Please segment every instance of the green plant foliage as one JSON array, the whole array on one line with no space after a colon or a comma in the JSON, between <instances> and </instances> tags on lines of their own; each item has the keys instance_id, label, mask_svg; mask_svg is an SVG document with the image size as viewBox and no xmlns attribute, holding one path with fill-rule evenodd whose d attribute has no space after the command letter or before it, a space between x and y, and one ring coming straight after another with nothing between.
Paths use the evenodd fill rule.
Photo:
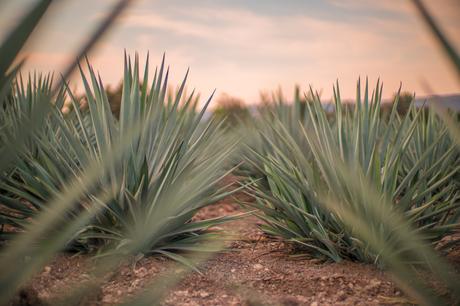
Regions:
<instances>
[{"instance_id":1,"label":"green plant foliage","mask_svg":"<svg viewBox=\"0 0 460 306\"><path fill-rule=\"evenodd\" d=\"M37 24L41 20L51 1L43 0L35 3L28 12L9 33L0 47L0 166L0 175L3 181L15 168L19 159L23 153L35 148L35 136L42 132L44 123L51 108L51 97L55 94L59 95L60 86L50 91L50 78L35 78L29 82L25 88L16 87L16 101L13 93L15 89L14 81L22 65L22 62L15 66L12 65L18 54ZM65 213L103 171L107 168L107 164L101 164L91 163L85 171L83 175L67 185L64 191L51 200L49 204L50 209L39 215L30 226L26 233L19 235L9 243L3 244L0 253L0 268L2 272L0 276L0 304L7 304L20 287L54 255L94 214L95 210L89 210L63 226L61 231L48 236L47 229L54 226L60 218L61 214ZM89 51L96 41L105 31L115 19L116 14L112 14L103 20L103 26L98 26L84 50ZM4 226L19 215L14 214L6 217L0 217L1 229L3 234ZM106 155L106 163L117 159L117 153ZM123 152L128 140L124 140L118 147L118 152ZM119 13L124 7L118 5L116 10L111 11ZM73 69L75 62L67 70L67 77ZM2 207L2 213L11 213L7 208ZM127 0L120 0L118 4L126 5ZM15 205L5 200L7 205Z\"/></svg>"},{"instance_id":2,"label":"green plant foliage","mask_svg":"<svg viewBox=\"0 0 460 306\"><path fill-rule=\"evenodd\" d=\"M212 116L218 120L225 120L226 125L232 128L237 128L239 125L244 124L252 117L248 108L245 104L243 100L224 94L218 98L212 111Z\"/></svg>"},{"instance_id":3,"label":"green plant foliage","mask_svg":"<svg viewBox=\"0 0 460 306\"><path fill-rule=\"evenodd\" d=\"M379 260L392 275L394 279L406 293L423 305L448 305L457 304L460 299L460 279L455 269L440 257L436 253L420 230L412 225L410 220L402 214L373 187L362 173L339 159L336 159L335 167L337 176L348 191L355 194L353 207L333 194L321 195L323 204L330 212L339 215L345 227L360 239L368 243L368 248L379 256ZM439 290L446 289L449 294L440 297ZM436 281L436 289L433 291L433 281Z\"/></svg>"},{"instance_id":4,"label":"green plant foliage","mask_svg":"<svg viewBox=\"0 0 460 306\"><path fill-rule=\"evenodd\" d=\"M265 155L273 154L273 146L270 141L275 142L280 150L288 154L288 148L283 145L281 139L276 136L276 131L269 127L275 122L279 122L287 129L290 136L294 138L299 146L307 152L308 145L299 126L299 122L306 125L309 119L307 115L307 106L310 96L302 97L300 93L300 87L296 86L294 93L294 101L289 105L281 90L279 90L270 96L266 95L261 95L261 104L258 108L258 112L253 116L251 120L240 126L237 132L242 143L241 148L241 155L246 156L250 163L242 163L238 168L237 172L243 176L250 176L254 178L259 178L263 176L263 172L259 171L263 168L264 161L258 158L258 154ZM258 130L263 130L266 137L260 137Z\"/></svg>"},{"instance_id":5,"label":"green plant foliage","mask_svg":"<svg viewBox=\"0 0 460 306\"><path fill-rule=\"evenodd\" d=\"M13 65L14 61L29 37L47 10L51 2L48 0L38 1L8 34L0 46L0 149L0 172L9 167L14 163L19 153L26 149L27 145L34 133L41 128L44 116L49 110L47 97L45 93L36 98L33 109L25 110L20 110L14 113L9 109L8 105L11 101L12 96L11 94L14 80L23 63Z\"/></svg>"},{"instance_id":6,"label":"green plant foliage","mask_svg":"<svg viewBox=\"0 0 460 306\"><path fill-rule=\"evenodd\" d=\"M303 135L299 137L298 132L292 133L290 127L276 117L271 116L261 133L263 140L271 147L271 151L255 152L249 156L249 162L257 166L263 160L263 166L258 168L264 173L264 179L254 183L253 191L257 198L255 206L264 212L259 216L267 222L263 229L270 234L280 236L321 257L326 257L336 261L346 258L369 262L379 261L379 254L370 248L368 243L359 239L351 230L346 230L340 216L332 213L323 205L320 193L333 194L352 209L360 198L359 194L350 191L344 181L337 175L336 160L340 160L363 175L383 199L392 203L394 209L400 211L433 245L458 226L460 198L459 181L454 179L460 171L459 152L439 118L431 114L411 108L411 115L399 117L396 100L389 120L384 120L380 115L380 106L382 87L378 83L371 96L366 83L363 95L358 81L356 104L353 110L344 106L341 101L338 86L334 87L335 97L335 112L332 117L328 116L318 96L311 91L311 103L307 104L307 119L299 125L299 130L303 131Z\"/></svg>"},{"instance_id":7,"label":"green plant foliage","mask_svg":"<svg viewBox=\"0 0 460 306\"><path fill-rule=\"evenodd\" d=\"M201 119L204 111L196 113L197 98L187 97L188 102L180 106L175 99L182 95L183 87L164 104L152 106L165 98L165 86L167 77L155 79L151 88L141 85L136 93L134 83L138 82L138 62L133 66L127 62L129 79L125 99L126 104L124 127L107 113L106 99L101 81L90 68L90 80L85 80L90 109L80 111L77 100L69 89L58 85L53 87L50 76L32 75L24 82L17 74L21 66L9 67L51 1L38 1L0 47L0 171L1 178L0 236L1 240L0 259L0 304L8 304L17 291L60 250L67 248L88 250L96 247L111 255L99 260L94 273L96 281L75 289L66 297L66 302L78 304L81 298L104 280L103 276L127 259L127 254L158 252L189 265L196 263L196 252L213 252L221 249L221 245L214 242L217 233L202 233L212 225L225 221L225 218L192 222L191 218L197 209L227 194L225 186L219 189L216 185L221 176L225 157L231 152L234 143L216 143L215 138L221 131L216 123L202 124ZM85 53L89 51L131 0L120 0L89 38L62 77L62 85ZM156 303L164 293L153 289L150 294L137 301L138 305ZM169 276L167 281L151 285L166 289L178 280L179 276ZM69 98L75 108L70 114L62 110ZM173 251L193 252L190 257L177 256ZM152 158L155 164L148 165L145 158ZM138 160L135 150L141 150ZM145 191L153 185L151 193ZM142 166L133 168L140 161ZM120 242L120 235L127 238ZM146 141L145 136L154 138ZM147 102L140 106L140 100Z\"/></svg>"},{"instance_id":8,"label":"green plant foliage","mask_svg":"<svg viewBox=\"0 0 460 306\"><path fill-rule=\"evenodd\" d=\"M52 0L42 0L36 2L34 6L29 11L20 21L17 26L10 31L5 39L0 46L0 95L4 96L9 89L10 83L21 65L20 64L12 68L11 67L14 61L29 37L47 10Z\"/></svg>"},{"instance_id":9,"label":"green plant foliage","mask_svg":"<svg viewBox=\"0 0 460 306\"><path fill-rule=\"evenodd\" d=\"M197 110L198 96L185 93L186 78L175 92L168 92L168 75L163 62L150 83L147 59L141 82L138 58L125 57L124 79L120 90L111 98L99 77L88 63L86 75L80 66L87 108L80 108L80 99L66 86L65 81L80 61L131 0L120 0L87 40L59 83L53 85L51 76L31 75L24 81L19 73L22 63L12 66L17 56L50 4L50 0L36 1L0 47L0 217L0 304L7 304L18 289L61 249L99 252L95 283L71 293L73 302L103 281L103 276L132 254L163 254L194 269L197 257L183 256L190 253L219 251L222 246L215 243L218 234L207 229L233 217L197 221L193 219L197 210L233 193L218 183L228 172L228 161L235 146L234 134L226 133L217 117L207 122L202 119L210 98L203 109ZM356 106L352 107L341 102L338 84L335 88L335 114L325 112L318 94L311 91L303 98L297 88L293 106L287 106L281 93L272 97L274 103L261 110L262 119L247 121L245 126L257 129L258 134L242 129L246 146L243 151L249 163L241 167L252 183L250 193L255 196L259 215L266 223L263 228L267 233L285 238L313 255L338 261L345 258L377 263L389 269L402 287L422 304L438 305L446 301L437 297L412 268L422 266L456 298L450 304L458 304L460 283L452 268L436 255L432 247L444 237L459 228L460 136L458 125L446 111L433 112L404 106L400 100L412 100L412 96L396 95L394 107L388 116L382 116L380 84L370 95L367 84L363 94L358 82ZM459 72L459 56L420 1L412 0ZM166 293L154 282L149 290L129 303L149 306ZM178 277L170 276L165 281L167 287L177 281ZM237 105L233 110L247 117L248 113ZM72 106L70 113L62 109L69 101ZM119 107L114 115L111 100ZM459 241L443 244L446 249Z\"/></svg>"},{"instance_id":10,"label":"green plant foliage","mask_svg":"<svg viewBox=\"0 0 460 306\"><path fill-rule=\"evenodd\" d=\"M195 111L194 93L182 100L186 77L173 99L166 97L168 73L164 68L164 61L156 72L152 82L148 88L148 59L143 73L145 86L139 86L139 65L137 55L134 63L126 56L121 109L119 122L112 113L102 82L88 64L89 78L82 72L82 78L86 91L88 111L81 111L71 91L67 90L68 96L72 99L73 111L67 115L62 114L59 106L63 105L64 95L58 95L52 113L46 122L46 130L38 139L37 150L30 151L19 163L9 179L1 182L4 203L12 213L2 215L14 226L21 227L39 210L43 210L52 197L62 191L70 180L81 175L84 168L93 160L100 160L139 125L143 133L131 139L131 146L121 158L121 163L111 165L107 172L80 201L75 210L69 213L69 218L95 205L103 208L80 232L67 248L82 250L134 249L131 243L142 241L136 248L136 253L160 253L179 260L186 260L170 251L193 251L199 249L206 251L206 247L197 245L201 240L215 234L205 233L206 229L229 218L190 222L197 210L220 199L230 193L217 185L225 173L226 160L234 148L234 141L222 141L222 129L214 120L204 124L201 119L210 100L200 112ZM26 101L32 101L34 92L20 90L14 96L13 103L18 109ZM109 199L104 201L95 195L102 190L109 193Z\"/></svg>"},{"instance_id":11,"label":"green plant foliage","mask_svg":"<svg viewBox=\"0 0 460 306\"><path fill-rule=\"evenodd\" d=\"M451 41L449 41L447 37L440 27L431 14L430 10L426 8L426 7L422 0L411 0L422 21L424 22L431 33L445 53L447 59L451 62L451 66L457 74L458 80L460 80L460 54Z\"/></svg>"},{"instance_id":12,"label":"green plant foliage","mask_svg":"<svg viewBox=\"0 0 460 306\"><path fill-rule=\"evenodd\" d=\"M408 112L415 97L413 93L407 92L397 92L393 98L393 102L394 100L398 99L397 111L401 116L405 116Z\"/></svg>"}]
</instances>

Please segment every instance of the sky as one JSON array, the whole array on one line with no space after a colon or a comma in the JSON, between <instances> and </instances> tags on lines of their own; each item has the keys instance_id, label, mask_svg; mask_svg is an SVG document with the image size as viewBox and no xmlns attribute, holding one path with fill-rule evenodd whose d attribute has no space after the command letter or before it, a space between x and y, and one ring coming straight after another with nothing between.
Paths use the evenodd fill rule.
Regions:
<instances>
[{"instance_id":1,"label":"sky","mask_svg":"<svg viewBox=\"0 0 460 306\"><path fill-rule=\"evenodd\" d=\"M89 56L90 61L107 84L118 84L122 77L124 49L131 55L137 51L143 61L149 51L151 63L159 65L163 52L171 69L171 84L179 84L189 66L191 70L187 86L201 92L203 99L216 89L218 95L225 93L244 100L249 104L258 102L261 92L269 93L281 88L288 99L292 97L296 83L304 90L310 86L319 91L324 101L332 97L332 86L338 79L342 98L352 99L355 95L357 78L368 78L372 85L380 78L384 85L384 97L390 98L402 83L403 89L424 96L432 92L426 92L425 81L438 94L459 93L460 89L457 78L449 63L408 0L388 0L384 1L356 0L137 0L124 14L105 38ZM28 43L23 53L27 58L26 70L60 71L74 55L77 48L115 2L111 0L68 0L57 2L47 14L47 18L34 33L36 38ZM425 2L457 48L460 48L460 0L425 1ZM7 29L16 22L34 0L7 0L0 3L0 39L4 38Z\"/></svg>"}]
</instances>

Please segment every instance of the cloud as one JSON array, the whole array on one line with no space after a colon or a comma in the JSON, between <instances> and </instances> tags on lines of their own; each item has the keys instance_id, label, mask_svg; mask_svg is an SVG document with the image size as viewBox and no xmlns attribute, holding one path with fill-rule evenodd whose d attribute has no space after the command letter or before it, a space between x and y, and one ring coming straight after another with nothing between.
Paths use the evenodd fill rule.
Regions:
<instances>
[{"instance_id":1,"label":"cloud","mask_svg":"<svg viewBox=\"0 0 460 306\"><path fill-rule=\"evenodd\" d=\"M228 47L260 56L265 54L282 56L303 56L311 51L314 55L320 52L337 51L336 47L343 47L344 37L349 42L366 42L362 45L356 44L350 44L342 52L352 53L374 48L388 41L388 37L380 34L384 31L401 35L401 30L396 23L384 23L377 20L367 29L343 22L328 22L306 16L296 16L292 17L284 16L262 16L246 10L228 9L223 10L211 9L184 9L179 15L187 17L180 19L161 15L157 13L143 13L129 15L122 19L124 26L132 30L143 29L144 41L147 37L146 32L154 33L162 30L169 36L176 36L184 38L188 43L190 38L208 42L216 45Z\"/></svg>"},{"instance_id":2,"label":"cloud","mask_svg":"<svg viewBox=\"0 0 460 306\"><path fill-rule=\"evenodd\" d=\"M192 67L190 85L206 93L215 88L252 101L256 100L260 89L273 89L280 85L285 88L291 88L295 83L312 84L319 89L323 88L326 97L331 95L331 85L338 77L344 86L343 96L354 96L354 84L358 76L369 75L372 80L382 77L390 96L401 80L411 90L419 90L418 78L423 75L428 75L434 87L446 92L459 90L455 82L448 80L451 75L430 35L425 31L407 1L369 1L359 0L341 1L312 1L310 7L299 1L292 1L292 7L275 1L268 1L266 6L254 1L198 1L193 6L178 2L160 1L143 1L120 19L115 30L101 45L100 52L92 56L93 65L100 69L104 80L117 83L122 74L122 54L125 47L129 52L137 50L144 54L150 49L152 59L159 59L165 50L173 69L173 82L179 82L187 67ZM44 47L34 63L57 62L61 48L47 56ZM59 45L68 45L61 33L69 34L66 40L74 40L78 33L77 29L60 28ZM452 31L452 24L458 24L449 17L453 13L441 12L449 9L441 8L437 12L446 18L443 24ZM80 16L82 23L97 20L99 12L88 16ZM283 14L269 9L265 6L282 9Z\"/></svg>"}]
</instances>

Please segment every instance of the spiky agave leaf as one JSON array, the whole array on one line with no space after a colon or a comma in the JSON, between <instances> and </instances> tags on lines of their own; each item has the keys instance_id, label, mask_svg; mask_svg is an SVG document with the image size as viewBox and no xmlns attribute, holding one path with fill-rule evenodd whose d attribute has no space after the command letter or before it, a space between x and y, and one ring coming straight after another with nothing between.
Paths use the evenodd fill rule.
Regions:
<instances>
[{"instance_id":1,"label":"spiky agave leaf","mask_svg":"<svg viewBox=\"0 0 460 306\"><path fill-rule=\"evenodd\" d=\"M314 99L307 105L309 120L298 127L305 130L302 142L281 120L270 119L269 131L261 131L271 148L271 153L257 154L257 158L264 161L262 170L269 185L257 183L254 187L258 200L256 206L265 212L262 217L267 223L266 231L279 235L309 249L316 254L328 257L336 261L342 258L351 258L367 261L378 260L378 255L371 252L366 244L344 228L339 217L323 208L317 194L323 189L354 206L353 196L357 196L338 180L335 162L337 158L360 170L380 193L381 197L391 202L434 244L458 225L459 187L457 182L453 179L460 169L458 151L453 145L443 125L433 117L426 118L422 111L411 110L413 114L400 119L395 106L387 122L380 115L381 85L377 85L371 96L366 85L362 98L359 83L355 109L350 111L342 105L337 85L335 89L335 113L332 118L327 115L317 95L311 94ZM428 136L425 131L434 130Z\"/></svg>"},{"instance_id":2,"label":"spiky agave leaf","mask_svg":"<svg viewBox=\"0 0 460 306\"><path fill-rule=\"evenodd\" d=\"M121 155L129 146L130 138L137 137L140 131L140 125L134 125L133 129L128 133L113 147L111 152L107 152L101 162L94 160L86 164L79 176L75 175L59 192L51 195L50 200L46 208L34 218L34 222L28 224L25 233L20 235L1 249L0 304L8 304L10 298L20 286L24 285L31 275L41 267L91 220L101 207L96 205L75 215L70 221L64 217L84 195L105 171L112 166ZM16 97L25 101L30 98L35 101L29 101L25 104L15 104L18 108L5 104L10 103L12 83L21 65L14 67L9 73L5 73L51 1L39 1L30 12L18 25L0 48L0 109L1 113L0 136L0 169L2 177L11 173L4 174L5 169L15 169L18 158L23 152L31 148L40 147L34 140L37 133L42 131L42 124L46 122L51 99L48 83L49 79L43 82L34 80L35 84L39 83L44 86L30 87L33 82L29 82L27 86L27 94L17 87ZM87 52L110 25L118 13L122 11L129 1L121 0L108 17L103 20L102 25L97 28L94 34L82 50ZM97 266L101 273L108 272L115 262L106 260ZM104 193L96 193L98 200L110 200L110 194ZM37 186L29 186L22 195L30 194ZM30 215L30 210L23 210L23 204L19 212L24 216ZM55 87L52 93L61 96L60 87ZM2 204L11 205L16 208L12 203L2 199ZM59 125L54 127L49 121L46 126L60 129ZM70 64L67 75L74 69ZM6 219L0 218L2 226ZM88 292L89 287L79 293ZM70 151L69 156L76 153ZM54 107L61 108L56 103ZM59 97L55 101L62 101ZM21 184L18 188L26 186ZM153 295L153 299L159 295ZM60 230L56 231L57 226Z\"/></svg>"},{"instance_id":3,"label":"spiky agave leaf","mask_svg":"<svg viewBox=\"0 0 460 306\"><path fill-rule=\"evenodd\" d=\"M100 205L104 208L74 241L71 247L88 250L107 248L126 248L132 251L131 242L139 241L138 236L144 236L137 252L148 253L157 252L177 258L170 252L176 250L191 251L196 250L197 242L206 229L227 219L223 218L205 222L190 222L198 209L215 202L230 193L217 185L226 173L225 162L235 146L235 141L223 140L220 125L212 121L206 123L201 120L210 98L201 112L197 113L194 108L195 102L193 93L183 99L186 77L173 98L167 102L166 88L169 71L165 69L164 61L156 73L150 86L140 86L138 56L132 64L129 57L125 57L125 70L122 101L119 121L112 115L102 82L88 63L89 78L82 71L82 77L88 103L88 112L81 111L74 96L68 91L74 105L72 113L65 117L57 106L47 122L47 134L40 138L38 154L28 154L8 181L2 183L2 187L9 193L8 202L20 206L19 197L28 200L35 209L43 209L52 195L60 192L69 179L80 176L83 168L92 160L101 160L137 125L142 125L142 134L131 140L130 148L124 153L121 163L111 166L93 187L94 193L98 190L108 190L111 196L109 201L101 201L90 192L83 199L79 209L87 209L89 205ZM33 215L33 211L25 207L22 220ZM144 83L148 82L148 64L144 71ZM180 198L167 200L171 193ZM11 217L11 224L21 224Z\"/></svg>"},{"instance_id":4,"label":"spiky agave leaf","mask_svg":"<svg viewBox=\"0 0 460 306\"><path fill-rule=\"evenodd\" d=\"M354 203L351 205L334 194L324 194L320 196L324 205L327 209L341 218L345 227L357 237L366 243L373 252L379 256L379 260L391 273L396 281L407 293L423 305L444 305L457 303L460 298L460 277L450 265L445 260L438 256L428 241L422 231L414 227L410 219L406 218L392 203L387 201L372 185L359 169L351 167L339 159L336 159L335 169L342 185L356 195L353 199ZM441 297L433 290L432 285L428 280L427 275L438 282L436 286L442 286L450 291L450 295ZM416 263L417 270L409 263Z\"/></svg>"}]
</instances>

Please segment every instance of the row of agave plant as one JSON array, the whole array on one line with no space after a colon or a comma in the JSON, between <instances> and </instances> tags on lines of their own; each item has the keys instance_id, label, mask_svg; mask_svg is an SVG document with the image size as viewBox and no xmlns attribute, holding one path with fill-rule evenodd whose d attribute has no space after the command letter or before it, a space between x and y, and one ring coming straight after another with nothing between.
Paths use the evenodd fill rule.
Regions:
<instances>
[{"instance_id":1,"label":"row of agave plant","mask_svg":"<svg viewBox=\"0 0 460 306\"><path fill-rule=\"evenodd\" d=\"M265 223L260 227L269 235L280 237L294 245L298 251L321 258L336 261L347 259L376 263L391 270L423 297L419 300L428 301L435 295L429 295L422 284L416 283L417 276L411 272L409 267L414 264L435 264L438 273L458 296L459 276L452 276L445 263L438 259L431 249L446 249L458 244L458 240L440 245L443 238L458 231L460 216L460 147L437 112L412 105L409 114L402 116L397 112L398 94L389 113L382 113L382 85L378 83L371 94L366 80L364 91L358 81L355 105L342 103L338 83L334 88L334 110L327 111L318 94L311 89L304 99L297 98L292 106L275 97L272 105L266 108L252 128L258 131L247 136L245 152L247 164L239 170L250 184L249 192L255 199L249 206L256 208L259 216Z\"/></svg>"},{"instance_id":2,"label":"row of agave plant","mask_svg":"<svg viewBox=\"0 0 460 306\"><path fill-rule=\"evenodd\" d=\"M218 233L206 231L209 227L233 219L229 217L191 222L197 210L230 194L227 187L218 183L229 171L228 160L237 143L222 127L222 122L202 120L210 98L201 112L196 111L197 100L194 94L184 95L186 78L173 96L166 93L168 75L163 62L149 84L148 58L141 83L138 56L133 62L126 55L120 118L112 114L102 82L88 63L88 76L80 69L88 107L80 108L80 101L66 85L54 96L51 77L30 76L26 84L20 77L12 85L12 92L4 101L2 144L22 131L21 122L46 104L51 108L41 124L42 128L25 142L23 151L11 166L4 168L0 184L1 220L8 230L0 233L2 240L16 237L13 227L25 232L36 229L35 224L43 213L52 211L55 218L35 243L73 227L54 248L96 253L100 256L125 254L161 254L193 267L192 262L183 253L198 251L217 251L217 246L209 243ZM338 84L335 88L335 111L327 113L317 94L312 91L303 100L298 97L292 106L280 101L265 109L254 125L257 134L245 132L252 137L243 151L246 163L241 166L249 182L247 192L256 199L248 205L257 209L257 215L264 221L263 230L297 245L299 250L311 255L338 261L345 259L373 262L397 271L420 292L421 284L413 284L415 278L408 265L426 263L438 268L443 279L452 279L445 264L439 260L426 243L436 246L442 238L458 229L460 197L459 187L460 151L442 120L434 112L412 108L407 116L398 115L396 100L390 114L381 114L382 86L378 84L371 96L366 82L363 98L358 82L356 107L342 104ZM65 205L54 200L71 188L71 183L80 180L90 182ZM73 110L63 114L62 107L69 99ZM421 295L420 300L438 302L433 295ZM93 166L97 170L92 179L86 174ZM454 288L459 283L455 280L447 282ZM120 152L115 158L112 152Z\"/></svg>"},{"instance_id":3,"label":"row of agave plant","mask_svg":"<svg viewBox=\"0 0 460 306\"><path fill-rule=\"evenodd\" d=\"M218 235L206 229L232 218L193 221L196 211L232 193L218 182L230 171L227 163L237 142L222 129L222 122L202 120L210 98L202 110L197 111L197 96L185 94L185 80L174 95L167 94L168 75L163 62L150 83L147 60L141 84L139 61L125 56L123 91L119 119L112 114L103 83L88 63L86 74L80 69L88 108L80 108L80 100L66 85L54 86L51 77L32 76L25 82L17 75L20 65L10 68L17 53L36 23L46 10L49 1L41 0L8 42L0 47L0 172L0 206L1 240L11 240L1 249L0 304L6 304L16 290L60 250L86 251L99 254L97 275L103 275L129 254L161 254L191 266L191 258L182 256L188 252L217 251L219 246L209 242ZM449 134L445 123L436 114L412 107L408 115L401 117L396 112L397 100L389 117L381 114L382 87L378 84L371 96L366 85L363 97L358 83L356 107L350 108L341 102L339 88L335 87L335 113L325 113L318 95L312 91L292 106L280 103L265 112L256 123L256 135L244 130L250 137L243 151L246 163L241 166L250 184L247 190L256 200L249 204L265 222L263 229L269 234L282 237L312 255L337 261L344 258L377 263L393 272L404 288L422 303L438 305L439 301L411 269L418 265L429 267L435 277L449 287L455 298L460 298L458 276L432 249L440 240L458 228L459 208L459 152L456 134ZM139 298L136 304L150 305L159 296L154 290ZM68 100L73 105L71 113L63 112L62 107Z\"/></svg>"},{"instance_id":4,"label":"row of agave plant","mask_svg":"<svg viewBox=\"0 0 460 306\"><path fill-rule=\"evenodd\" d=\"M453 141L441 119L433 111L419 110L412 106L410 114L402 118L396 111L398 100L394 104L388 119L380 113L382 87L378 85L370 98L368 94L367 83L363 98L358 84L358 94L355 107L351 108L341 102L337 85L335 99L335 111L328 115L317 94L310 93L311 100L302 107L277 105L265 114L260 123L260 140L257 147L249 148L248 162L255 167L252 178L256 180L261 173L263 179L254 183L252 188L259 197L256 206L266 213L261 215L267 223L266 231L294 241L312 253L338 261L345 258L374 262L379 254L371 254L364 244L343 230L340 219L326 211L320 203L322 193L333 193L352 207L357 201L337 176L335 160L339 159L363 175L385 199L391 202L400 211L435 244L459 226L460 207L460 151Z\"/></svg>"},{"instance_id":5,"label":"row of agave plant","mask_svg":"<svg viewBox=\"0 0 460 306\"><path fill-rule=\"evenodd\" d=\"M209 240L217 237L217 233L206 231L209 227L232 219L228 217L192 222L192 218L199 209L232 193L220 181L229 171L228 161L237 142L214 120L202 120L208 101L201 111L196 111L197 100L194 94L184 95L186 78L173 96L166 93L168 73L163 62L149 84L148 58L140 83L139 60L126 57L120 117L113 115L102 82L88 63L88 75L80 69L85 91L86 108L80 108L80 99L66 86L52 96L52 77L30 76L26 83L20 78L13 83L11 93L4 102L2 143L6 144L8 138L21 133L21 121L36 112L44 100L50 107L41 129L24 143L24 151L12 165L3 169L1 185L1 220L8 230L0 233L2 239L15 238L14 228L27 232L43 212L53 210L55 219L46 235L55 235L74 223L75 227L61 241L67 250L93 252L100 256L118 254L162 254L190 266L194 265L181 253L218 250ZM442 120L434 112L412 107L406 116L398 115L396 100L390 114L381 114L382 86L378 84L370 96L367 83L363 96L358 82L356 105L352 107L341 102L338 84L335 88L335 110L327 113L318 95L311 90L307 97L291 105L279 101L264 111L255 123L257 134L245 133L252 137L244 151L246 162L242 167L249 182L248 192L256 199L247 205L257 208L259 218L264 220L263 230L297 245L298 249L311 255L338 261L348 259L370 262L395 269L412 283L414 279L407 265L427 263L444 271L449 271L426 244L437 246L441 239L458 229L460 198L459 185L460 151ZM95 164L99 171L87 186L63 208L53 206L53 200L68 189L71 182L81 180ZM73 110L63 114L62 107L69 99ZM448 272L442 272L444 280L452 278ZM448 283L455 288L459 281L453 280ZM432 300L431 296L421 296L423 301ZM44 243L44 235L37 241ZM110 156L119 151L119 157Z\"/></svg>"},{"instance_id":6,"label":"row of agave plant","mask_svg":"<svg viewBox=\"0 0 460 306\"><path fill-rule=\"evenodd\" d=\"M192 222L193 215L201 208L232 193L218 183L230 172L228 163L237 143L222 127L223 121L202 119L209 101L197 112L198 100L193 93L185 95L186 76L174 95L167 95L168 74L163 61L149 84L148 58L141 83L139 61L126 56L120 117L113 114L102 82L88 63L86 73L80 68L87 107L81 108L81 100L66 85L52 95L52 78L35 75L24 82L20 77L13 82L11 94L4 101L2 144L7 144L7 139L22 132L21 122L46 104L50 107L38 132L28 138L18 159L3 171L0 185L1 221L7 230L0 232L2 240L16 237L13 227L22 232L36 230L34 224L44 212L53 211L55 219L35 244L74 225L55 250L85 251L100 255L161 254L190 266L194 264L184 254L197 251L214 252L219 248L208 242L220 235L206 230L233 217ZM251 137L242 153L247 162L240 166L249 181L247 191L256 200L248 204L264 222L262 229L270 235L281 237L297 246L299 251L335 261L346 259L377 263L384 267L396 269L407 282L414 283L414 277L407 265L428 263L442 271L449 271L427 245L437 246L444 237L458 230L460 211L460 151L441 118L434 112L412 107L407 115L399 116L395 100L390 114L381 114L382 85L378 84L370 96L367 83L363 95L358 81L356 105L352 107L341 102L338 84L335 88L335 107L332 113L326 111L318 95L311 90L303 100L298 94L294 105L289 105L280 99L264 110L255 122L255 133L244 132ZM62 208L53 201L70 188L71 182L82 180L93 166L98 170L81 191ZM71 102L73 111L62 113L66 100ZM419 300L437 302L432 295L423 295ZM441 272L444 279L451 279L449 272ZM457 280L447 282L455 288ZM419 293L422 285L413 284Z\"/></svg>"}]
</instances>

